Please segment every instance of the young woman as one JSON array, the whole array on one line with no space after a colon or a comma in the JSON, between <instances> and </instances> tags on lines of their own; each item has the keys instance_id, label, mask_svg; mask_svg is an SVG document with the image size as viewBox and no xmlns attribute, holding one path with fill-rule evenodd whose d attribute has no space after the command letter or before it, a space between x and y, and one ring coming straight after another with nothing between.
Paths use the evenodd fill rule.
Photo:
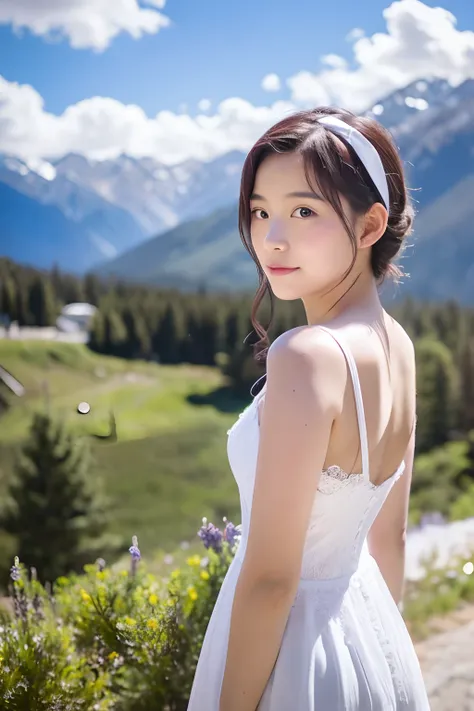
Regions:
<instances>
[{"instance_id":1,"label":"young woman","mask_svg":"<svg viewBox=\"0 0 474 711\"><path fill-rule=\"evenodd\" d=\"M412 214L400 160L389 133L375 121L340 110L325 108L290 115L265 133L251 150L244 164L240 199L240 233L256 264L261 281L252 314L264 346L267 334L255 320L256 310L267 290L283 300L302 299L309 324L284 333L268 348L266 384L229 432L228 456L240 493L242 512L242 539L221 590L202 646L188 711L427 711L429 705L415 651L399 610L403 589L405 536L414 447L416 397L414 350L407 333L383 310L376 287L387 274L398 274L392 260L398 255L412 224Z\"/></svg>"}]
</instances>

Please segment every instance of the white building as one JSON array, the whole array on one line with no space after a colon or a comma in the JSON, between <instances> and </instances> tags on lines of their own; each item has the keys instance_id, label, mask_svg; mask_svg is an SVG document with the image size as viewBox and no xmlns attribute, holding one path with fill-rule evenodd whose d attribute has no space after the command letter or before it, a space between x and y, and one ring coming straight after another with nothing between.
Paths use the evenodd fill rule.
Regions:
<instances>
[{"instance_id":1,"label":"white building","mask_svg":"<svg viewBox=\"0 0 474 711\"><path fill-rule=\"evenodd\" d=\"M58 330L68 333L78 333L76 332L88 333L91 328L92 321L97 310L96 306L86 303L72 303L63 307L61 313L56 322Z\"/></svg>"}]
</instances>

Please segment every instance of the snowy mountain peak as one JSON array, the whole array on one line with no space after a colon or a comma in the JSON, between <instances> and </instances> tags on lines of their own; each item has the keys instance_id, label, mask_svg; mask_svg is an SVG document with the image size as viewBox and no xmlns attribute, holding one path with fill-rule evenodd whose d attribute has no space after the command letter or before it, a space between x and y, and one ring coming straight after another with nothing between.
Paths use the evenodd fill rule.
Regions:
<instances>
[{"instance_id":1,"label":"snowy mountain peak","mask_svg":"<svg viewBox=\"0 0 474 711\"><path fill-rule=\"evenodd\" d=\"M33 173L47 181L51 181L55 179L56 175L56 170L53 164L41 159L35 158L29 159L25 161L13 156L4 156L1 163L7 170L16 173L21 176L26 177L29 173Z\"/></svg>"}]
</instances>

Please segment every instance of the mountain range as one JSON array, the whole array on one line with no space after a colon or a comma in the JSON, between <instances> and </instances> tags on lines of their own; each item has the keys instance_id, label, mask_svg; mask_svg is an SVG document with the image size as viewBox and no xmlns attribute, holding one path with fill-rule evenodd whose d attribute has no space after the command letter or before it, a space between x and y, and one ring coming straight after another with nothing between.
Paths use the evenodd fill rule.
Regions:
<instances>
[{"instance_id":1,"label":"mountain range","mask_svg":"<svg viewBox=\"0 0 474 711\"><path fill-rule=\"evenodd\" d=\"M237 197L244 154L234 151L206 163L191 159L177 166L166 166L153 159L124 156L101 162L70 154L56 161L23 161L7 156L0 157L0 253L39 266L49 266L54 262L71 271L91 270L130 280L189 289L198 286L230 290L254 287L256 279L255 267L243 247L237 232ZM414 232L403 258L404 269L411 274L401 290L423 298L455 298L466 303L474 303L474 241L471 234L474 217L474 81L470 80L454 88L444 81L426 79L391 94L366 111L390 129L402 154L417 213Z\"/></svg>"},{"instance_id":2,"label":"mountain range","mask_svg":"<svg viewBox=\"0 0 474 711\"><path fill-rule=\"evenodd\" d=\"M54 263L67 270L82 272L117 256L155 234L165 231L186 219L207 214L222 205L231 203L237 198L244 153L231 152L206 163L191 159L175 166L167 166L152 158L134 158L123 155L114 160L92 161L81 155L69 154L56 161L27 161L9 156L0 156L0 255L46 268Z\"/></svg>"}]
</instances>

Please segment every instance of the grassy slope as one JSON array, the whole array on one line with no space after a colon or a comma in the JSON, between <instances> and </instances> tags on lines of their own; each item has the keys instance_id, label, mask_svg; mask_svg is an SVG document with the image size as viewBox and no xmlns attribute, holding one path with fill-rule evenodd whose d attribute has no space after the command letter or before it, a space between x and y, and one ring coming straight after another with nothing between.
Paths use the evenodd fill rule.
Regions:
<instances>
[{"instance_id":1,"label":"grassy slope","mask_svg":"<svg viewBox=\"0 0 474 711\"><path fill-rule=\"evenodd\" d=\"M114 529L128 539L136 533L145 552L158 548L172 550L182 539L193 539L203 514L216 520L224 515L235 517L239 508L237 490L229 470L226 454L226 432L244 403L229 400L225 395L218 400L213 394L223 385L218 370L187 366L172 367L99 356L82 346L57 343L0 341L0 363L25 385L28 393L22 400L14 400L11 410L0 419L0 495L10 474L15 451L27 432L32 410L45 407L45 402L79 434L107 434L109 425L109 411L113 410L117 425L118 441L114 443L92 439L95 458L94 471L104 479L107 492L114 503ZM91 413L85 416L77 414L77 404L86 400L91 406ZM192 404L190 397L203 400L205 404Z\"/></svg>"}]
</instances>

